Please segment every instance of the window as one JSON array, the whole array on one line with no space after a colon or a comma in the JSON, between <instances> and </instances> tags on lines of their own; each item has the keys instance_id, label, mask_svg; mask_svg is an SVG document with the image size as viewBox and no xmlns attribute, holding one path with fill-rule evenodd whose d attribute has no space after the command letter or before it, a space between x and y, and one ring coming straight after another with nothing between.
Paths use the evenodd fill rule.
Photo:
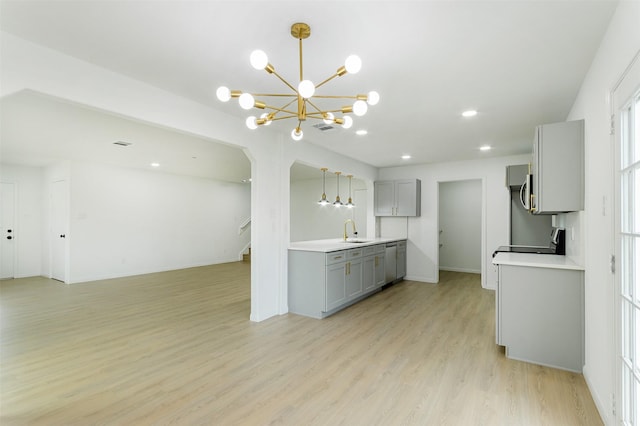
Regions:
<instances>
[{"instance_id":1,"label":"window","mask_svg":"<svg viewBox=\"0 0 640 426\"><path fill-rule=\"evenodd\" d=\"M619 111L619 133L617 163L618 195L616 219L616 241L619 263L616 280L618 285L617 307L619 340L618 349L618 360L620 403L620 410L617 415L623 425L640 425L640 91L637 91Z\"/></svg>"}]
</instances>

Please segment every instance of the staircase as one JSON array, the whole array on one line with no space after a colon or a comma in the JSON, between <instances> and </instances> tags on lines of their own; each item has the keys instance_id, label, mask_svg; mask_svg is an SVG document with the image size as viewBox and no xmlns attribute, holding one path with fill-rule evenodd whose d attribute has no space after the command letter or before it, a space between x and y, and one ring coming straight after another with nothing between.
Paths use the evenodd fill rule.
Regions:
<instances>
[{"instance_id":1,"label":"staircase","mask_svg":"<svg viewBox=\"0 0 640 426\"><path fill-rule=\"evenodd\" d=\"M242 257L242 261L245 262L251 262L251 247L249 247L247 251L247 253L243 253Z\"/></svg>"}]
</instances>

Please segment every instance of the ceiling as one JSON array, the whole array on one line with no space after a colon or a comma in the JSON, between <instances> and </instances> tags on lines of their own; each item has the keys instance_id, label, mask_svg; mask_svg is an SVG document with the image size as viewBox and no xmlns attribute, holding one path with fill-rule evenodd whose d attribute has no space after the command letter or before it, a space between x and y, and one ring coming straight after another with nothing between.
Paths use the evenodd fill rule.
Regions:
<instances>
[{"instance_id":1,"label":"ceiling","mask_svg":"<svg viewBox=\"0 0 640 426\"><path fill-rule=\"evenodd\" d=\"M566 119L617 3L613 1L329 1L45 1L1 1L0 26L2 30L240 117L249 115L234 102L220 103L214 93L219 85L250 92L283 92L283 84L273 76L253 69L247 60L252 49L263 49L278 72L294 83L298 73L298 43L289 33L294 22L307 22L311 27L311 36L304 41L304 77L318 83L335 72L349 54L358 53L364 64L359 74L346 75L328 83L323 94L356 94L377 90L382 100L363 117L354 117L354 128L321 132L304 123L304 143L313 143L377 167L471 159L529 153L535 125ZM109 149L136 150L150 158L156 152L182 152L165 156L188 170L200 162L205 176L213 165L203 158L229 155L243 167L243 178L250 166L239 150L188 135L177 133L30 93L2 100L3 160L19 161L23 157L82 156L117 159L122 157ZM71 127L54 119L63 111L81 114L83 123ZM34 114L54 128L46 137L47 147L36 145L44 140L41 126L27 125ZM295 123L285 119L270 126L288 135ZM114 147L112 142L129 138L136 144L128 148ZM460 116L467 109L477 109L478 116L466 119ZM92 122L101 132L83 133ZM101 152L90 149L89 139L101 146ZM367 136L356 136L355 129L367 129ZM493 146L490 152L479 151L481 145ZM231 175L223 180L237 180L241 176ZM403 153L412 155L410 160L401 160ZM74 139L85 144L80 150ZM226 167L217 166L221 175Z\"/></svg>"}]
</instances>

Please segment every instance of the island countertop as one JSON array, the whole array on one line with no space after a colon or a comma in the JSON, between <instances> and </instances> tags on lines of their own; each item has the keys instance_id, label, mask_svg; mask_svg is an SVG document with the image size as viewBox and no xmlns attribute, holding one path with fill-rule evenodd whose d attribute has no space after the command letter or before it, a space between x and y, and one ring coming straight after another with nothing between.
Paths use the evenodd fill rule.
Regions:
<instances>
[{"instance_id":1,"label":"island countertop","mask_svg":"<svg viewBox=\"0 0 640 426\"><path fill-rule=\"evenodd\" d=\"M345 242L342 238L317 240L293 242L290 243L289 250L309 251L318 252L329 252L362 247L400 241L405 241L408 239L403 237L391 238L385 238L379 237L377 238L356 238L358 239L350 238ZM351 242L354 240L362 242Z\"/></svg>"},{"instance_id":2,"label":"island countertop","mask_svg":"<svg viewBox=\"0 0 640 426\"><path fill-rule=\"evenodd\" d=\"M515 253L509 253L501 252L496 254L492 262L494 265L503 265L524 266L544 268L563 269L580 270L584 270L584 267L574 262L570 259L563 255L545 254Z\"/></svg>"}]
</instances>

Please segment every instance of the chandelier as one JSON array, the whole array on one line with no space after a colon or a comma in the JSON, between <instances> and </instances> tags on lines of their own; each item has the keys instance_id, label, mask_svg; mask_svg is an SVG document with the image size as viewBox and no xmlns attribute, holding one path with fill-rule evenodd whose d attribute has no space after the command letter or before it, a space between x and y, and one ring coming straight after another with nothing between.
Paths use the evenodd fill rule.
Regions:
<instances>
[{"instance_id":1,"label":"chandelier","mask_svg":"<svg viewBox=\"0 0 640 426\"><path fill-rule=\"evenodd\" d=\"M351 113L357 116L362 116L367 113L368 105L376 105L379 100L379 94L374 91L364 94L359 94L351 96L333 95L316 95L316 90L335 78L350 74L356 74L361 68L362 62L358 56L352 55L347 58L344 65L338 68L334 74L316 85L311 80L305 80L303 74L303 56L302 41L310 36L311 32L308 24L302 23L294 23L291 28L291 35L299 41L299 83L295 87L276 72L274 66L268 62L268 58L265 52L258 50L253 51L250 56L250 62L253 67L258 70L264 69L268 74L272 74L283 82L292 91L288 93L248 93L237 90L231 90L224 86L218 88L216 94L218 99L223 102L227 102L232 98L237 98L241 107L246 110L256 109L265 111L259 117L249 116L246 120L247 128L256 129L260 126L266 126L277 120L293 119L297 120L297 124L291 133L292 140L298 141L303 138L302 123L308 119L323 120L326 125L336 124L348 130L353 124ZM355 100L352 104L332 109L322 109L315 103L313 99L338 99ZM281 106L273 106L257 98L268 98L285 99L286 103Z\"/></svg>"}]
</instances>

